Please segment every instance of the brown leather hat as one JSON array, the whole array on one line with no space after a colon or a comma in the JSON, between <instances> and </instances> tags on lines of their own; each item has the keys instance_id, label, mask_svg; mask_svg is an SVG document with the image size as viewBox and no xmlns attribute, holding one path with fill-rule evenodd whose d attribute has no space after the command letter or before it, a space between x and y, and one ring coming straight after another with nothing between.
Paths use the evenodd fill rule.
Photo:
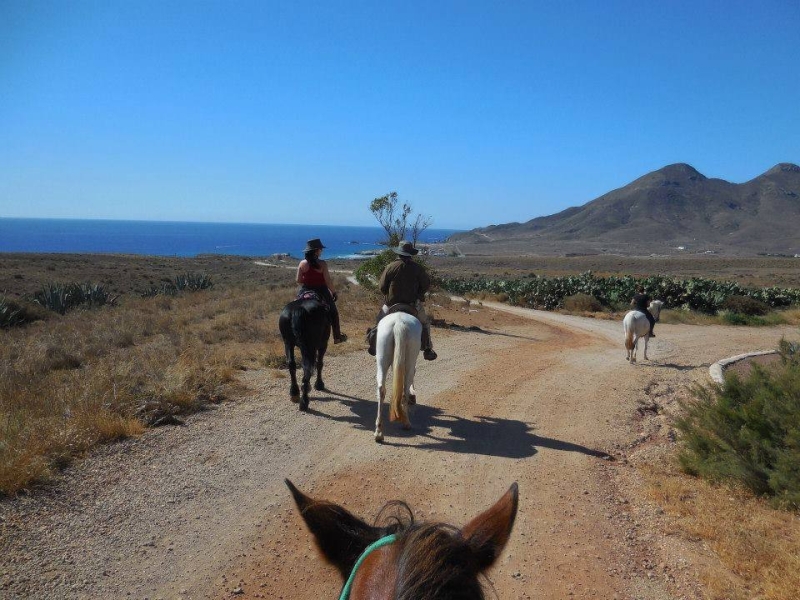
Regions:
<instances>
[{"instance_id":1,"label":"brown leather hat","mask_svg":"<svg viewBox=\"0 0 800 600\"><path fill-rule=\"evenodd\" d=\"M413 244L406 240L402 240L399 244L397 248L393 248L393 251L397 254L401 256L405 256L410 257L418 254L418 249L414 248Z\"/></svg>"},{"instance_id":2,"label":"brown leather hat","mask_svg":"<svg viewBox=\"0 0 800 600\"><path fill-rule=\"evenodd\" d=\"M320 249L324 249L325 247L319 238L315 238L307 241L307 245L303 252L308 252L314 250Z\"/></svg>"}]
</instances>

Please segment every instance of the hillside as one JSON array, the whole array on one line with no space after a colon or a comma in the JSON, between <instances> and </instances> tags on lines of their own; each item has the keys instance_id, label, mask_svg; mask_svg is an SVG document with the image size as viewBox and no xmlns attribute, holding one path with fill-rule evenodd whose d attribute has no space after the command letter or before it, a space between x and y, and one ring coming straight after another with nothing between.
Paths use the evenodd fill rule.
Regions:
<instances>
[{"instance_id":1,"label":"hillside","mask_svg":"<svg viewBox=\"0 0 800 600\"><path fill-rule=\"evenodd\" d=\"M681 163L667 166L643 176L582 206L569 208L557 214L535 218L527 222L493 225L454 235L450 239L463 253L479 255L508 254L563 254L602 253L639 254L663 253L778 254L798 254L800 248L800 166L783 162L747 183L735 184L720 179L708 178L689 165Z\"/></svg>"}]
</instances>

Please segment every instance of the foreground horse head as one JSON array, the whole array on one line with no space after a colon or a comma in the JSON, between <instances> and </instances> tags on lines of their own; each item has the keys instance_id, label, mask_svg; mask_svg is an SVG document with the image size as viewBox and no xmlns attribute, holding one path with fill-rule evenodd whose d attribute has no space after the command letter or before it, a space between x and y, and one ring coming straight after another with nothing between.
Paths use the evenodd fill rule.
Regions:
<instances>
[{"instance_id":1,"label":"foreground horse head","mask_svg":"<svg viewBox=\"0 0 800 600\"><path fill-rule=\"evenodd\" d=\"M390 421L400 421L405 429L409 429L408 404L416 401L413 386L417 359L421 346L422 324L415 316L401 312L386 315L378 324L376 345L377 381L377 391L378 407L374 437L377 442L383 442L382 405L385 395L385 382L390 364L393 370L393 381L390 408Z\"/></svg>"},{"instance_id":2,"label":"foreground horse head","mask_svg":"<svg viewBox=\"0 0 800 600\"><path fill-rule=\"evenodd\" d=\"M644 359L649 360L647 356L647 349L650 336L650 327L649 322L645 314L637 310L632 310L627 313L623 320L623 329L625 338L626 358L632 364L636 362L636 357L639 339L644 339ZM663 302L659 300L653 300L648 307L656 322L659 320L661 310L663 306Z\"/></svg>"},{"instance_id":3,"label":"foreground horse head","mask_svg":"<svg viewBox=\"0 0 800 600\"><path fill-rule=\"evenodd\" d=\"M312 499L298 490L290 481L286 480L302 517L311 531L324 558L337 568L346 582L339 600L453 600L481 600L485 599L480 577L497 559L509 539L518 508L518 488L516 483L490 508L473 519L461 530L446 524L416 524L408 506L401 502L391 503L386 507L401 508L407 513L405 519L396 516L387 527L372 526L353 515L341 506L325 501Z\"/></svg>"},{"instance_id":4,"label":"foreground horse head","mask_svg":"<svg viewBox=\"0 0 800 600\"><path fill-rule=\"evenodd\" d=\"M323 360L327 347L331 326L326 305L316 298L301 298L293 301L286 305L279 317L279 328L284 344L287 363L291 378L290 397L293 402L300 402L300 411L308 410L310 382L312 374L316 368L315 390L325 390L322 378ZM296 365L294 353L295 346L300 348L303 373L302 380L302 398L296 377Z\"/></svg>"}]
</instances>

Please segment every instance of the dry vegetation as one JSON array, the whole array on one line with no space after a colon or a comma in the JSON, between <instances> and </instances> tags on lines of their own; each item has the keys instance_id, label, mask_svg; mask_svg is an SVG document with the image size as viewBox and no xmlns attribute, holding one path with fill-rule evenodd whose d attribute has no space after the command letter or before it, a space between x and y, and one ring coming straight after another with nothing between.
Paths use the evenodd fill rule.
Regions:
<instances>
[{"instance_id":1,"label":"dry vegetation","mask_svg":"<svg viewBox=\"0 0 800 600\"><path fill-rule=\"evenodd\" d=\"M93 445L141 433L146 427L234 396L237 371L283 364L283 350L276 326L279 309L293 296L293 271L255 265L252 259L233 257L201 257L194 259L107 256L5 255L0 263L0 292L19 300L48 281L101 282L120 297L119 306L90 311L78 310L63 316L52 314L30 326L0 331L0 493L13 494L43 480ZM719 559L721 566L700 569L708 598L742 600L749 598L789 599L800 589L800 520L796 514L773 510L766 502L735 490L712 486L680 472L672 455L640 466L653 500L665 510L667 532L706 543ZM698 275L732 279L753 285L800 285L800 272L792 259L741 259L719 262L715 259L671 260L667 264L618 257L546 259L507 259L434 259L433 266L453 274L503 275L503 270L529 269L540 274L573 274L591 269L603 273ZM344 331L350 335L351 343L329 347L332 354L363 350L362 333L372 322L378 300L337 275ZM185 271L202 271L213 277L214 289L175 297L139 298L139 293ZM437 317L469 326L469 309L440 294L430 302ZM719 318L666 311L664 321L705 324ZM594 316L617 317L608 313L593 313L581 298L574 309ZM786 311L791 323L800 321L800 310ZM333 268L353 268L350 263L340 263Z\"/></svg>"},{"instance_id":2,"label":"dry vegetation","mask_svg":"<svg viewBox=\"0 0 800 600\"><path fill-rule=\"evenodd\" d=\"M123 295L116 307L73 311L63 316L52 313L31 325L0 331L3 341L0 347L0 494L13 494L43 480L93 445L141 433L146 426L176 422L177 417L229 397L236 384L235 374L240 370L285 364L283 348L276 325L280 309L294 295L293 272L287 269L270 269L239 258L168 259L133 257L110 257L30 256L24 261L29 268L22 277L14 277L24 268L21 261L4 261L0 272L0 281L19 285L5 288L8 295L21 300L51 278L46 276L56 272L60 281L101 281ZM210 273L215 283L214 289L171 297L140 298L139 293L159 281L173 278L177 273L199 269ZM374 312L374 301L340 280L340 309L348 315L346 327L366 327ZM353 335L355 343L346 347L331 346L330 352L336 353L357 347L359 335Z\"/></svg>"},{"instance_id":3,"label":"dry vegetation","mask_svg":"<svg viewBox=\"0 0 800 600\"><path fill-rule=\"evenodd\" d=\"M690 477L679 471L673 456L667 455L658 460L652 460L639 466L652 499L665 513L665 533L701 543L715 555L719 562L698 563L698 572L705 589L706 597L715 600L751 600L758 597L767 600L793 600L800 588L800 517L795 513L776 510L765 500L760 499L740 489L712 485L698 478Z\"/></svg>"}]
</instances>

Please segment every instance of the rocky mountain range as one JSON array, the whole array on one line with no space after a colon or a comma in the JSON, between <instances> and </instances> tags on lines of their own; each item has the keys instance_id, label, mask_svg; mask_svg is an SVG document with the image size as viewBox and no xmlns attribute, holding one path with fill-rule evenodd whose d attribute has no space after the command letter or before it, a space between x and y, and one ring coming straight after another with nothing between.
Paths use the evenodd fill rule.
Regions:
<instances>
[{"instance_id":1,"label":"rocky mountain range","mask_svg":"<svg viewBox=\"0 0 800 600\"><path fill-rule=\"evenodd\" d=\"M452 236L449 241L465 254L554 254L558 255L606 253L647 255L651 254L710 253L745 255L768 254L800 254L800 167L790 163L781 163L748 182L737 184L705 176L689 165L681 163L670 165L645 175L582 206L569 208L556 214L535 218L524 223L510 223L479 228Z\"/></svg>"}]
</instances>

